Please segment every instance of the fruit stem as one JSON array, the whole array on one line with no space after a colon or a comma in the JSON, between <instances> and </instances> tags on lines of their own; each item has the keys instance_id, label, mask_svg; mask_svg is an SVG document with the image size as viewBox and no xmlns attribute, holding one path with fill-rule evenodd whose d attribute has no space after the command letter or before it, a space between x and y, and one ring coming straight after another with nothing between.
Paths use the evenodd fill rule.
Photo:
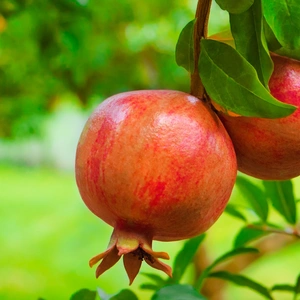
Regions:
<instances>
[{"instance_id":1,"label":"fruit stem","mask_svg":"<svg viewBox=\"0 0 300 300\"><path fill-rule=\"evenodd\" d=\"M194 27L194 69L191 75L191 95L195 96L201 100L205 101L205 90L199 75L199 67L198 65L201 48L200 43L201 39L207 37L207 33L209 16L212 0L198 0L198 2L195 17L196 19Z\"/></svg>"}]
</instances>

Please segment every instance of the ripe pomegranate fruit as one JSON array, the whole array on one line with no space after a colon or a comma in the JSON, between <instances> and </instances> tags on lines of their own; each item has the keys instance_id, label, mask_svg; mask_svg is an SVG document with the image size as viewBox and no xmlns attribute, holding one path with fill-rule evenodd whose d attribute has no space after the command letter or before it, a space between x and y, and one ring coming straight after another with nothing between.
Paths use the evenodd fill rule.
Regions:
<instances>
[{"instance_id":1,"label":"ripe pomegranate fruit","mask_svg":"<svg viewBox=\"0 0 300 300\"><path fill-rule=\"evenodd\" d=\"M171 277L171 268L157 259L169 259L168 253L162 252L153 252L151 240L172 241L189 238L203 233L215 222L223 211L231 193L236 178L237 168L236 158L232 142L217 115L198 99L183 92L166 90L151 90L122 93L111 97L98 106L85 125L78 144L76 159L76 181L83 200L91 211L114 228L108 249L90 260L90 267L102 260L96 271L97 277L112 266L124 255L124 265L131 283L139 271L143 259L152 267L163 271Z\"/></svg>"},{"instance_id":2,"label":"ripe pomegranate fruit","mask_svg":"<svg viewBox=\"0 0 300 300\"><path fill-rule=\"evenodd\" d=\"M223 113L218 113L233 142L237 157L238 165L238 169L242 172L260 179L271 180L286 180L300 175L300 112L299 107L294 113L289 116L283 118L273 119L246 117L241 116L237 117L230 116ZM269 84L271 94L280 101L297 106L300 106L300 62L289 58L276 55L272 55L274 66L274 71L271 77Z\"/></svg>"}]
</instances>

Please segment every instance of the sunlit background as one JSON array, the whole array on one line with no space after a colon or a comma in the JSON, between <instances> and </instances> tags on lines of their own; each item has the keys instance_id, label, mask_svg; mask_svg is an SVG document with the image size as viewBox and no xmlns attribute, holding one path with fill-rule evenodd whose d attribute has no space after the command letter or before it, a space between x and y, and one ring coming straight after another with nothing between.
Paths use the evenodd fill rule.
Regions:
<instances>
[{"instance_id":1,"label":"sunlit background","mask_svg":"<svg viewBox=\"0 0 300 300\"><path fill-rule=\"evenodd\" d=\"M121 262L98 279L94 277L94 269L89 269L88 260L106 248L112 229L94 216L85 206L79 196L74 177L74 161L76 146L82 127L93 108L108 96L125 91L139 89L166 89L189 90L189 77L185 70L175 65L174 52L177 39L183 26L193 18L197 0L151 1L125 0L0 0L0 7L0 246L0 300L23 300L43 298L47 300L67 299L76 291L82 288L95 289L99 287L111 294L128 287L128 281ZM270 286L278 282L293 283L299 270L300 249L299 242L259 260L242 272ZM224 214L209 232L206 244L208 258L212 259L230 249L233 237L240 227L241 223ZM213 4L209 30L211 34L228 28L228 15ZM253 292L229 285L224 292L227 299L264 299ZM172 259L182 246L182 242L170 243L154 243L154 250L168 251ZM149 293L141 291L138 287L147 279L140 274L131 288L137 292L143 300L149 299ZM193 274L192 267L185 277L186 282ZM235 190L233 200L241 196ZM142 271L149 272L148 266L142 266ZM291 299L287 296L282 294L281 299Z\"/></svg>"}]
</instances>

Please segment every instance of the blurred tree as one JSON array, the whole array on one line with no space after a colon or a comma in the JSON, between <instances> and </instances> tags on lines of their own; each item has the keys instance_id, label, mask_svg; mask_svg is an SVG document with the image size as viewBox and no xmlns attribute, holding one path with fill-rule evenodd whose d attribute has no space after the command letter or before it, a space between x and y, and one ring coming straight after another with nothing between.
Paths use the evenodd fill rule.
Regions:
<instances>
[{"instance_id":1,"label":"blurred tree","mask_svg":"<svg viewBox=\"0 0 300 300\"><path fill-rule=\"evenodd\" d=\"M168 2L154 0L149 4L135 0L121 0L117 2L106 0L1 0L0 7L0 112L1 117L0 130L0 137L18 137L39 133L39 126L42 116L51 110L61 95L67 92L75 94L83 106L87 106L96 101L99 102L110 95L127 90L160 88L177 89L187 91L189 87L189 81L184 70L176 66L174 58L174 47L180 31L185 23L193 17L194 8L189 1L173 1L171 6Z\"/></svg>"}]
</instances>

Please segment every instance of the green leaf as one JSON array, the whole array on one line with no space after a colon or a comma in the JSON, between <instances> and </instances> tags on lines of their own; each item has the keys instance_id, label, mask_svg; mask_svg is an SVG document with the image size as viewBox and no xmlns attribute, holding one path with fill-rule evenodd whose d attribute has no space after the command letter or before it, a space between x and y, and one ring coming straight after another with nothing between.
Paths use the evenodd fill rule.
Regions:
<instances>
[{"instance_id":1,"label":"green leaf","mask_svg":"<svg viewBox=\"0 0 300 300\"><path fill-rule=\"evenodd\" d=\"M254 1L255 0L238 0L240 1L232 0L216 0L216 3L222 8L220 9L226 10L230 13L234 14L238 14L243 12L250 8Z\"/></svg>"},{"instance_id":2,"label":"green leaf","mask_svg":"<svg viewBox=\"0 0 300 300\"><path fill-rule=\"evenodd\" d=\"M213 277L226 280L241 286L247 287L253 290L269 299L273 300L273 298L269 292L269 290L261 284L254 281L253 280L242 275L229 273L230 272L220 271L218 272L211 273L210 272L209 277Z\"/></svg>"},{"instance_id":3,"label":"green leaf","mask_svg":"<svg viewBox=\"0 0 300 300\"><path fill-rule=\"evenodd\" d=\"M268 48L270 51L274 51L279 49L283 47L282 46L277 39L274 34L272 30L266 21L264 17L263 20L263 24L264 34L267 42Z\"/></svg>"},{"instance_id":4,"label":"green leaf","mask_svg":"<svg viewBox=\"0 0 300 300\"><path fill-rule=\"evenodd\" d=\"M143 275L147 277L156 283L154 284L142 284L140 287L143 289L153 289L153 287L155 287L154 290L156 290L162 287L166 284L167 281L160 276L156 274L148 273L140 273Z\"/></svg>"},{"instance_id":5,"label":"green leaf","mask_svg":"<svg viewBox=\"0 0 300 300\"><path fill-rule=\"evenodd\" d=\"M173 276L170 280L174 282L178 283L182 277L186 269L190 263L193 259L199 247L203 240L204 240L205 236L204 234L201 235L191 239L187 240L184 245L180 252L177 255L174 262L173 269Z\"/></svg>"},{"instance_id":6,"label":"green leaf","mask_svg":"<svg viewBox=\"0 0 300 300\"><path fill-rule=\"evenodd\" d=\"M235 48L255 69L262 84L268 88L268 83L273 71L273 62L270 55L263 29L263 17L262 13L261 0L255 0L253 5L246 11L240 14L230 14L230 19L231 31L235 41Z\"/></svg>"},{"instance_id":7,"label":"green leaf","mask_svg":"<svg viewBox=\"0 0 300 300\"><path fill-rule=\"evenodd\" d=\"M298 49L294 50L293 50L286 48L283 47L279 49L274 52L280 55L285 56L286 56L290 58L297 59L295 60L300 60L300 51Z\"/></svg>"},{"instance_id":8,"label":"green leaf","mask_svg":"<svg viewBox=\"0 0 300 300\"><path fill-rule=\"evenodd\" d=\"M225 212L231 215L232 216L237 218L243 221L247 222L247 220L245 216L238 210L237 210L235 205L229 203L229 205L228 203L225 209Z\"/></svg>"},{"instance_id":9,"label":"green leaf","mask_svg":"<svg viewBox=\"0 0 300 300\"><path fill-rule=\"evenodd\" d=\"M268 217L268 204L264 191L260 189L257 185L253 184L250 180L243 176L238 176L236 180L236 184L238 188L241 192L249 204L250 204L254 211L260 219L264 222L266 222Z\"/></svg>"},{"instance_id":10,"label":"green leaf","mask_svg":"<svg viewBox=\"0 0 300 300\"><path fill-rule=\"evenodd\" d=\"M160 288L162 288L157 286L157 285L149 283L145 283L140 285L140 289L148 290L152 290L155 291Z\"/></svg>"},{"instance_id":11,"label":"green leaf","mask_svg":"<svg viewBox=\"0 0 300 300\"><path fill-rule=\"evenodd\" d=\"M294 294L295 290L295 287L291 285L287 284L276 284L278 285L274 285L271 289L273 291L284 291L293 292Z\"/></svg>"},{"instance_id":12,"label":"green leaf","mask_svg":"<svg viewBox=\"0 0 300 300\"><path fill-rule=\"evenodd\" d=\"M70 300L95 300L97 295L97 293L96 291L92 291L87 289L82 289L78 291L71 296Z\"/></svg>"},{"instance_id":13,"label":"green leaf","mask_svg":"<svg viewBox=\"0 0 300 300\"><path fill-rule=\"evenodd\" d=\"M253 66L234 49L228 45L214 40L201 39L201 50L199 64L200 72L200 76L204 86L211 99L220 105L226 110L245 116L251 116L269 118L277 118L286 116L295 111L296 107L283 103L275 99L261 83Z\"/></svg>"},{"instance_id":14,"label":"green leaf","mask_svg":"<svg viewBox=\"0 0 300 300\"><path fill-rule=\"evenodd\" d=\"M241 247L253 240L260 238L268 234L268 233L262 230L254 229L246 227L243 227L236 236L234 242L234 247L237 248Z\"/></svg>"},{"instance_id":15,"label":"green leaf","mask_svg":"<svg viewBox=\"0 0 300 300\"><path fill-rule=\"evenodd\" d=\"M185 26L181 32L178 40L176 46L175 55L176 63L180 66L184 67L188 72L192 73L194 70L194 36L193 38L195 20L192 20Z\"/></svg>"},{"instance_id":16,"label":"green leaf","mask_svg":"<svg viewBox=\"0 0 300 300\"><path fill-rule=\"evenodd\" d=\"M300 49L300 37L299 33L300 29L300 4L299 0L280 0L274 1L266 0L262 0L263 10L265 18L275 35L281 45L290 49Z\"/></svg>"},{"instance_id":17,"label":"green leaf","mask_svg":"<svg viewBox=\"0 0 300 300\"><path fill-rule=\"evenodd\" d=\"M135 293L128 289L124 289L122 290L118 293L119 294L114 295L109 299L111 300L138 300L138 298L135 294Z\"/></svg>"},{"instance_id":18,"label":"green leaf","mask_svg":"<svg viewBox=\"0 0 300 300\"><path fill-rule=\"evenodd\" d=\"M199 292L192 287L193 286L187 285L183 285L175 284L177 285L172 285L166 286L156 292L151 299L152 300L167 300L171 299L174 300L206 300L206 298L198 293Z\"/></svg>"},{"instance_id":19,"label":"green leaf","mask_svg":"<svg viewBox=\"0 0 300 300\"><path fill-rule=\"evenodd\" d=\"M299 296L300 292L300 274L299 274L296 281L295 290L294 299L296 300L298 294Z\"/></svg>"},{"instance_id":20,"label":"green leaf","mask_svg":"<svg viewBox=\"0 0 300 300\"><path fill-rule=\"evenodd\" d=\"M137 296L132 291L128 289L124 289L117 293L118 294L110 295L106 294L102 289L98 288L98 294L101 300L138 300ZM80 300L79 298L78 300Z\"/></svg>"},{"instance_id":21,"label":"green leaf","mask_svg":"<svg viewBox=\"0 0 300 300\"><path fill-rule=\"evenodd\" d=\"M230 258L237 255L249 253L258 253L258 249L254 248L237 248L228 252L216 259L213 263L203 270L201 274L197 280L195 284L195 288L198 290L200 290L202 286L204 280L209 274L211 270L219 264Z\"/></svg>"},{"instance_id":22,"label":"green leaf","mask_svg":"<svg viewBox=\"0 0 300 300\"><path fill-rule=\"evenodd\" d=\"M238 255L252 253L257 253L259 252L258 249L254 248L250 248L242 247L241 248L237 248L230 251L226 253L214 261L209 267L209 271L213 269L214 267L228 259Z\"/></svg>"},{"instance_id":23,"label":"green leaf","mask_svg":"<svg viewBox=\"0 0 300 300\"><path fill-rule=\"evenodd\" d=\"M290 179L285 181L262 181L265 188L266 196L270 199L272 204L277 211L284 217L287 222L293 225L296 224L296 206L292 182Z\"/></svg>"}]
</instances>

